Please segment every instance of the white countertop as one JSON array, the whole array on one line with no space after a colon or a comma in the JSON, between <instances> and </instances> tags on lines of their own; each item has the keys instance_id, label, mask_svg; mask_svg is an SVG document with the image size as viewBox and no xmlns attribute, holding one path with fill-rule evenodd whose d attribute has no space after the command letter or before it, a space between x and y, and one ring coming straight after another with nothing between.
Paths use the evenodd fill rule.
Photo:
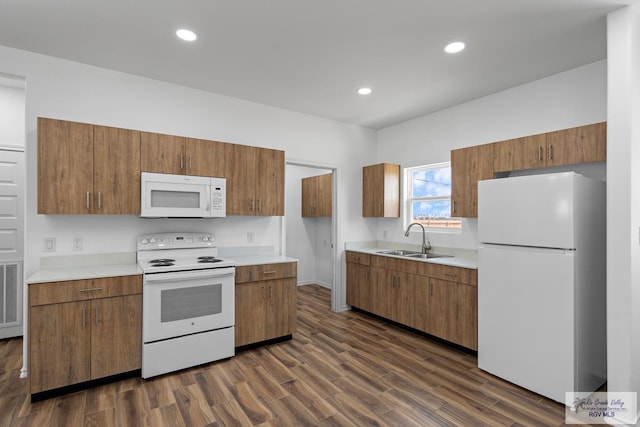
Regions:
<instances>
[{"instance_id":1,"label":"white countertop","mask_svg":"<svg viewBox=\"0 0 640 427\"><path fill-rule=\"evenodd\" d=\"M113 254L95 254L50 256L41 258L41 268L33 274L26 280L27 284L112 277L143 274L142 270L137 266L135 253L115 253ZM297 262L297 259L279 255L265 249L257 250L253 253L245 250L227 250L225 258L234 261L237 266L259 265L276 263Z\"/></svg>"},{"instance_id":2,"label":"white countertop","mask_svg":"<svg viewBox=\"0 0 640 427\"><path fill-rule=\"evenodd\" d=\"M254 255L234 256L225 258L231 260L238 266L260 265L267 264L280 263L297 262L297 259L279 255L274 254L270 255Z\"/></svg>"},{"instance_id":3,"label":"white countertop","mask_svg":"<svg viewBox=\"0 0 640 427\"><path fill-rule=\"evenodd\" d=\"M449 257L422 259L411 258L409 257L378 253L381 251L395 250L402 249L420 252L420 248L410 247L406 245L395 244L387 242L369 242L365 243L355 242L346 244L345 249L351 251L382 256L386 256L390 257L419 262L426 262L465 268L474 269L478 269L477 251L468 249L435 247L430 251L439 254L452 255Z\"/></svg>"},{"instance_id":4,"label":"white countertop","mask_svg":"<svg viewBox=\"0 0 640 427\"><path fill-rule=\"evenodd\" d=\"M133 275L137 275L142 274L142 270L137 266L135 252L127 253L108 253L73 255L63 255L42 257L40 263L41 268L29 277L26 282L30 284L48 282L76 280Z\"/></svg>"}]
</instances>

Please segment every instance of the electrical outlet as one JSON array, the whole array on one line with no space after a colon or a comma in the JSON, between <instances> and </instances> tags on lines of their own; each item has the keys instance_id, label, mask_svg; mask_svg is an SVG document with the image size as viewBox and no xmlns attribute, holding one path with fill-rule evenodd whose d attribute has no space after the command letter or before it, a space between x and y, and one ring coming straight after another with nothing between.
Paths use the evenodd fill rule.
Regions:
<instances>
[{"instance_id":1,"label":"electrical outlet","mask_svg":"<svg viewBox=\"0 0 640 427\"><path fill-rule=\"evenodd\" d=\"M254 232L247 232L247 243L254 243L255 241L255 239Z\"/></svg>"},{"instance_id":2,"label":"electrical outlet","mask_svg":"<svg viewBox=\"0 0 640 427\"><path fill-rule=\"evenodd\" d=\"M55 252L56 250L56 239L55 237L51 237L49 238L45 238L44 241L44 251L47 252Z\"/></svg>"},{"instance_id":3,"label":"electrical outlet","mask_svg":"<svg viewBox=\"0 0 640 427\"><path fill-rule=\"evenodd\" d=\"M73 250L76 251L82 251L83 249L83 238L81 237L75 237L73 240Z\"/></svg>"}]
</instances>

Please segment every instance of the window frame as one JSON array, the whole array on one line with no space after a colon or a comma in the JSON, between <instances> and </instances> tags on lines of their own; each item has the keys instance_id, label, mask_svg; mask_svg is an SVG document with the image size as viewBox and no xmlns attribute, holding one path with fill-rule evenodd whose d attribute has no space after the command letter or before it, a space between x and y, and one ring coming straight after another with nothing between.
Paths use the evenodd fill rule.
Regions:
<instances>
[{"instance_id":1,"label":"window frame","mask_svg":"<svg viewBox=\"0 0 640 427\"><path fill-rule=\"evenodd\" d=\"M403 213L404 228L408 227L413 222L417 222L413 220L413 203L416 201L437 201L439 200L451 202L451 192L446 196L413 197L413 183L412 177L414 172L421 170L437 169L447 167L451 168L451 161L433 163L404 168L403 174L404 184L404 215ZM462 229L462 218L450 216L437 221L446 221L446 226L435 226L428 223L435 220L428 220L420 221L429 232L461 233ZM412 231L420 231L414 228Z\"/></svg>"}]
</instances>

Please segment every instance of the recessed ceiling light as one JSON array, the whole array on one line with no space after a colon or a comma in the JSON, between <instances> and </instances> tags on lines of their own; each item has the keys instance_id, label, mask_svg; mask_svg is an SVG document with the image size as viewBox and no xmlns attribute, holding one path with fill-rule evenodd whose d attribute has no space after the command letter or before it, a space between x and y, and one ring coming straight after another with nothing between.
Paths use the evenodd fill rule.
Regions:
<instances>
[{"instance_id":1,"label":"recessed ceiling light","mask_svg":"<svg viewBox=\"0 0 640 427\"><path fill-rule=\"evenodd\" d=\"M367 87L362 87L357 90L357 93L361 95L368 95L372 93L372 89Z\"/></svg>"},{"instance_id":2,"label":"recessed ceiling light","mask_svg":"<svg viewBox=\"0 0 640 427\"><path fill-rule=\"evenodd\" d=\"M196 34L192 31L185 29L180 29L176 31L176 35L181 39L187 41L195 41L197 38Z\"/></svg>"},{"instance_id":3,"label":"recessed ceiling light","mask_svg":"<svg viewBox=\"0 0 640 427\"><path fill-rule=\"evenodd\" d=\"M444 49L445 52L450 53L457 53L465 49L465 43L461 42L453 42L448 44L447 44Z\"/></svg>"}]
</instances>

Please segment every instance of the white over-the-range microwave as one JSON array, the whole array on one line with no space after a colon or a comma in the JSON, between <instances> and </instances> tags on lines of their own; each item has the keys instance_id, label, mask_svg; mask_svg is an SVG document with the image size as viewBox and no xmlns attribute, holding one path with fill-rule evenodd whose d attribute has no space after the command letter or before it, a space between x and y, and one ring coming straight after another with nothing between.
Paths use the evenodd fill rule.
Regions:
<instances>
[{"instance_id":1,"label":"white over-the-range microwave","mask_svg":"<svg viewBox=\"0 0 640 427\"><path fill-rule=\"evenodd\" d=\"M226 178L166 174L141 172L141 217L158 218L167 217L186 218L226 217Z\"/></svg>"}]
</instances>

